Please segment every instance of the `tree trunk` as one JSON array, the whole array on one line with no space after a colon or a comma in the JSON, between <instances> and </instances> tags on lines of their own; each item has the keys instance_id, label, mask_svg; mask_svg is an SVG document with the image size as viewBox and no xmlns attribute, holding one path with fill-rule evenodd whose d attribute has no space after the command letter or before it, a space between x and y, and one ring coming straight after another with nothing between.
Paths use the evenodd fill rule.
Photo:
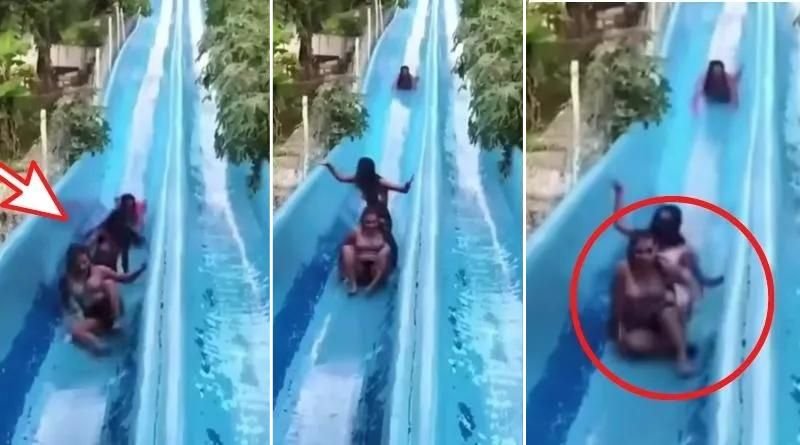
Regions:
<instances>
[{"instance_id":1,"label":"tree trunk","mask_svg":"<svg viewBox=\"0 0 800 445\"><path fill-rule=\"evenodd\" d=\"M317 72L313 51L312 40L312 33L305 31L299 31L298 35L300 43L298 58L301 66L301 77L306 80L314 78Z\"/></svg>"},{"instance_id":2,"label":"tree trunk","mask_svg":"<svg viewBox=\"0 0 800 445\"><path fill-rule=\"evenodd\" d=\"M40 83L41 92L47 93L56 90L56 80L51 57L51 45L46 42L40 41L36 43L38 55L37 56L37 73Z\"/></svg>"}]
</instances>

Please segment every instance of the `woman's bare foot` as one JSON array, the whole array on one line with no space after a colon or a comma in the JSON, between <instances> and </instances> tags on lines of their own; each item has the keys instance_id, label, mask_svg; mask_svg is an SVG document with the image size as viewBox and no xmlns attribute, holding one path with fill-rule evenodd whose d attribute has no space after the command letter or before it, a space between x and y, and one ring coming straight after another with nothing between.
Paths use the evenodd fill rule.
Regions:
<instances>
[{"instance_id":1,"label":"woman's bare foot","mask_svg":"<svg viewBox=\"0 0 800 445\"><path fill-rule=\"evenodd\" d=\"M348 295L352 296L356 294L358 292L358 288L356 284L357 283L347 283L349 284Z\"/></svg>"}]
</instances>

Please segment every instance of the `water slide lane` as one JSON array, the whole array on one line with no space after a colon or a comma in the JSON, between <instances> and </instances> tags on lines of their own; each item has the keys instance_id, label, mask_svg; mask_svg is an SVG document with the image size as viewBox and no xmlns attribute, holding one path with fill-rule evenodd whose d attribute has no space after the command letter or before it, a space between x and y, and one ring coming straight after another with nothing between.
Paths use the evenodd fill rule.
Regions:
<instances>
[{"instance_id":1,"label":"water slide lane","mask_svg":"<svg viewBox=\"0 0 800 445\"><path fill-rule=\"evenodd\" d=\"M383 429L387 380L390 372L393 338L395 280L373 297L348 298L339 280L335 265L340 243L355 222L362 205L355 189L335 182L326 171L317 168L276 215L274 229L274 257L282 259L275 264L273 280L275 321L273 384L275 399L274 414L275 442L284 444L349 443L380 443ZM337 168L350 173L360 156L369 156L375 160L380 173L401 183L418 170L426 123L430 118L425 101L430 100L436 87L434 72L430 71L427 54L432 50L431 36L427 35L430 6L428 0L418 0L397 12L379 41L365 76L364 94L370 114L370 128L361 140L348 142L337 148L329 158ZM400 253L398 276L402 274L409 248L407 236L414 232L406 227L412 199L396 195L390 204ZM421 75L419 88L411 93L397 92L392 88L397 71L403 63Z\"/></svg>"},{"instance_id":2,"label":"water slide lane","mask_svg":"<svg viewBox=\"0 0 800 445\"><path fill-rule=\"evenodd\" d=\"M648 130L637 128L625 135L599 164L593 168L529 241L528 258L527 354L528 360L528 442L547 444L630 443L631 438L648 436L648 443L663 444L704 442L720 437L720 407L731 406L724 401L740 390L734 385L710 399L680 403L658 403L625 392L594 370L577 344L568 317L567 288L575 257L590 233L611 212L610 181L617 178L625 184L628 202L657 194L676 193L695 195L715 202L746 221L750 221L749 176L763 104L756 100L762 66L768 55L762 48L769 23L763 7L755 5L680 4L672 15L665 40L666 72L673 88L672 109L662 125ZM692 338L699 341L706 373L684 382L675 378L670 367L657 363L630 364L619 359L611 350L605 351L605 322L608 302L607 289L614 260L622 256L624 241L617 233L604 234L590 253L581 277L579 306L583 328L592 347L610 368L635 384L652 389L671 392L692 389L730 372L737 365L736 348L730 341L721 344L716 337L730 339L740 335L743 278L739 252L744 252L743 238L715 220L686 208L688 238L701 248L701 261L706 269L726 272L726 285L709 293L690 329ZM709 59L721 59L734 66L739 58L744 67L740 109L736 112L708 107L698 119L687 118L694 85ZM651 212L640 212L628 219L636 226L645 226ZM698 233L719 233L700 244ZM692 180L699 167L703 167L704 182ZM721 324L707 323L715 313L725 321ZM654 146L652 141L662 141L664 145ZM555 256L566 260L548 261Z\"/></svg>"},{"instance_id":3,"label":"water slide lane","mask_svg":"<svg viewBox=\"0 0 800 445\"><path fill-rule=\"evenodd\" d=\"M113 443L126 434L124 425L130 405L124 381L132 374L130 359L124 346L137 342L138 306L143 294L141 283L123 287L123 297L127 308L125 320L127 334L113 340L114 353L99 360L89 356L69 342L63 325L56 280L64 268L63 255L69 243L76 241L98 210L113 204L113 197L142 183L159 183L160 175L153 176L153 165L162 161L160 155L149 158L148 178L129 175L122 181L126 169L136 168L144 172L143 166L130 166L127 152L131 121L142 121L141 115L154 119L163 118L164 100L155 100L165 83L161 70L168 60L166 46L162 44L170 27L171 4L153 1L153 16L141 20L117 59L104 96L107 116L111 125L110 145L102 155L82 158L57 184L55 190L70 215L70 222L58 223L38 218L26 220L12 235L0 254L0 281L13 291L5 293L0 352L0 386L4 388L4 402L0 417L0 434L4 443L78 444ZM155 144L143 140L141 150L149 151ZM141 260L141 255L134 254L133 264Z\"/></svg>"},{"instance_id":4,"label":"water slide lane","mask_svg":"<svg viewBox=\"0 0 800 445\"><path fill-rule=\"evenodd\" d=\"M462 50L450 46L459 22L459 3L455 0L441 0L438 56L439 96L436 144L430 148L433 161L430 165L437 200L431 206L438 216L436 220L425 221L437 231L430 241L436 255L421 255L421 268L435 271L429 278L436 284L418 300L420 321L429 332L422 338L433 347L421 347L420 359L434 373L430 388L420 387L421 394L433 393L429 410L421 411L421 429L428 423L434 430L429 439L417 443L455 444L472 443L520 443L522 439L522 274L521 218L513 199L504 189L516 177L500 178L498 156L489 153L470 143L467 128L470 96L465 84L451 72ZM522 169L521 158L515 158L511 169Z\"/></svg>"},{"instance_id":5,"label":"water slide lane","mask_svg":"<svg viewBox=\"0 0 800 445\"><path fill-rule=\"evenodd\" d=\"M170 334L180 336L177 352L183 355L181 376L183 392L184 418L183 444L209 443L255 445L269 442L269 380L269 306L268 277L269 273L268 222L254 204L257 198L246 186L250 166L236 166L217 158L214 148L216 109L214 102L205 99L207 93L195 83L207 61L207 56L199 57L198 46L205 26L202 0L187 0L188 8L183 49L185 104L187 110L184 128L188 136L184 150L183 162L187 167L184 191L185 208L183 252L184 262L182 278L185 297L177 312L184 326ZM262 176L263 189L269 186L269 175Z\"/></svg>"}]
</instances>

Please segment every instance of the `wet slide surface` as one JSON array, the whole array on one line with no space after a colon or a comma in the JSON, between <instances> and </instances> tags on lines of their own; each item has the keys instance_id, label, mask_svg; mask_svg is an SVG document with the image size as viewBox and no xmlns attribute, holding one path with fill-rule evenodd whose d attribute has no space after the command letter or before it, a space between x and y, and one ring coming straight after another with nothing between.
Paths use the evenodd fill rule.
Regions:
<instances>
[{"instance_id":1,"label":"wet slide surface","mask_svg":"<svg viewBox=\"0 0 800 445\"><path fill-rule=\"evenodd\" d=\"M213 108L200 107L196 82L194 43L202 31L202 3L198 0L153 0L153 15L141 19L118 57L105 94L106 115L111 127L111 144L102 155L81 159L55 187L71 218L66 224L31 218L15 231L0 253L0 282L6 282L0 331L0 387L4 388L4 403L0 411L0 443L97 445L180 443L263 443L268 434L252 417L267 414L267 283L268 257L253 246L266 244L266 228L260 227L266 217L256 214L260 208L244 190L245 170L210 158L213 148ZM145 226L146 248L132 252L132 268L147 260L149 268L135 284L121 286L126 311L123 333L108 339L111 354L95 358L69 341L62 318L56 283L63 270L65 248L101 220L119 194L130 191L148 202ZM206 391L203 404L187 398ZM236 307L225 296L237 291ZM210 275L209 264L222 274ZM236 325L222 334L220 326Z\"/></svg>"},{"instance_id":2,"label":"wet slide surface","mask_svg":"<svg viewBox=\"0 0 800 445\"><path fill-rule=\"evenodd\" d=\"M612 211L611 180L620 180L626 188L626 202L662 194L681 194L704 198L728 210L750 227L774 262L774 219L777 188L772 183L778 176L774 93L782 83L782 61L791 59L781 48L796 38L787 36L785 4L681 4L674 7L664 26L665 73L670 81L672 107L662 125L648 130L636 128L620 139L604 159L592 168L527 244L527 442L541 444L638 444L644 436L653 445L750 443L755 444L786 443L792 435L775 436L772 406L774 346L769 340L761 355L743 378L708 398L682 402L660 402L633 395L615 385L593 367L577 343L568 314L568 284L577 255L587 237ZM592 348L611 370L632 383L648 389L673 393L697 389L730 374L750 351L764 321L766 301L763 271L744 238L725 222L699 209L684 205L684 235L698 251L703 268L713 275L725 273L724 285L707 291L690 324L689 337L700 349L698 362L703 372L691 379L678 379L670 362L631 362L621 359L607 341L605 329L609 302L608 290L614 264L623 258L625 241L616 231L603 234L587 257L579 288L579 310L583 329ZM730 71L743 67L739 108L705 106L694 116L690 104L695 86L710 60L722 60ZM629 216L630 225L646 227L653 208ZM773 333L774 340L785 335Z\"/></svg>"},{"instance_id":3,"label":"wet slide surface","mask_svg":"<svg viewBox=\"0 0 800 445\"><path fill-rule=\"evenodd\" d=\"M521 351L520 238L520 217L515 217L497 173L497 160L469 145L466 133L468 97L452 77L452 37L458 18L457 1L419 0L394 15L374 53L365 77L364 92L370 116L370 128L362 140L345 143L333 151L328 160L341 171L351 173L361 155L375 159L380 175L401 183L414 174L416 179L410 195L392 195L390 204L399 251L399 267L387 288L370 296L348 297L337 273L338 248L363 207L355 187L336 183L326 170L317 168L276 215L274 235L276 265L274 272L274 439L277 444L480 443L521 443ZM411 93L392 90L398 68L405 64L422 77L418 88Z\"/></svg>"}]
</instances>

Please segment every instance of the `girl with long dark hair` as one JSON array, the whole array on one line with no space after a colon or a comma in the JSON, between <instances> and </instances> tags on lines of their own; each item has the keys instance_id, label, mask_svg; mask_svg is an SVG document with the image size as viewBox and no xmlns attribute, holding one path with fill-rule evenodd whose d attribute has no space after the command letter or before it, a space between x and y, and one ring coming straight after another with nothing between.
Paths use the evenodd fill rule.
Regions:
<instances>
[{"instance_id":1,"label":"girl with long dark hair","mask_svg":"<svg viewBox=\"0 0 800 445\"><path fill-rule=\"evenodd\" d=\"M647 231L653 236L658 248L659 257L670 264L687 269L700 286L709 287L716 287L723 282L724 277L707 277L700 268L699 260L695 251L687 242L681 233L682 219L682 212L678 206L670 204L659 206L654 213ZM679 285L675 290L677 302L687 313L691 312L693 299L689 298L688 291ZM614 182L614 189L615 194L614 211L620 210L623 206L623 190L621 184ZM619 218L615 223L615 228L626 236L630 237L638 231L629 227Z\"/></svg>"}]
</instances>

